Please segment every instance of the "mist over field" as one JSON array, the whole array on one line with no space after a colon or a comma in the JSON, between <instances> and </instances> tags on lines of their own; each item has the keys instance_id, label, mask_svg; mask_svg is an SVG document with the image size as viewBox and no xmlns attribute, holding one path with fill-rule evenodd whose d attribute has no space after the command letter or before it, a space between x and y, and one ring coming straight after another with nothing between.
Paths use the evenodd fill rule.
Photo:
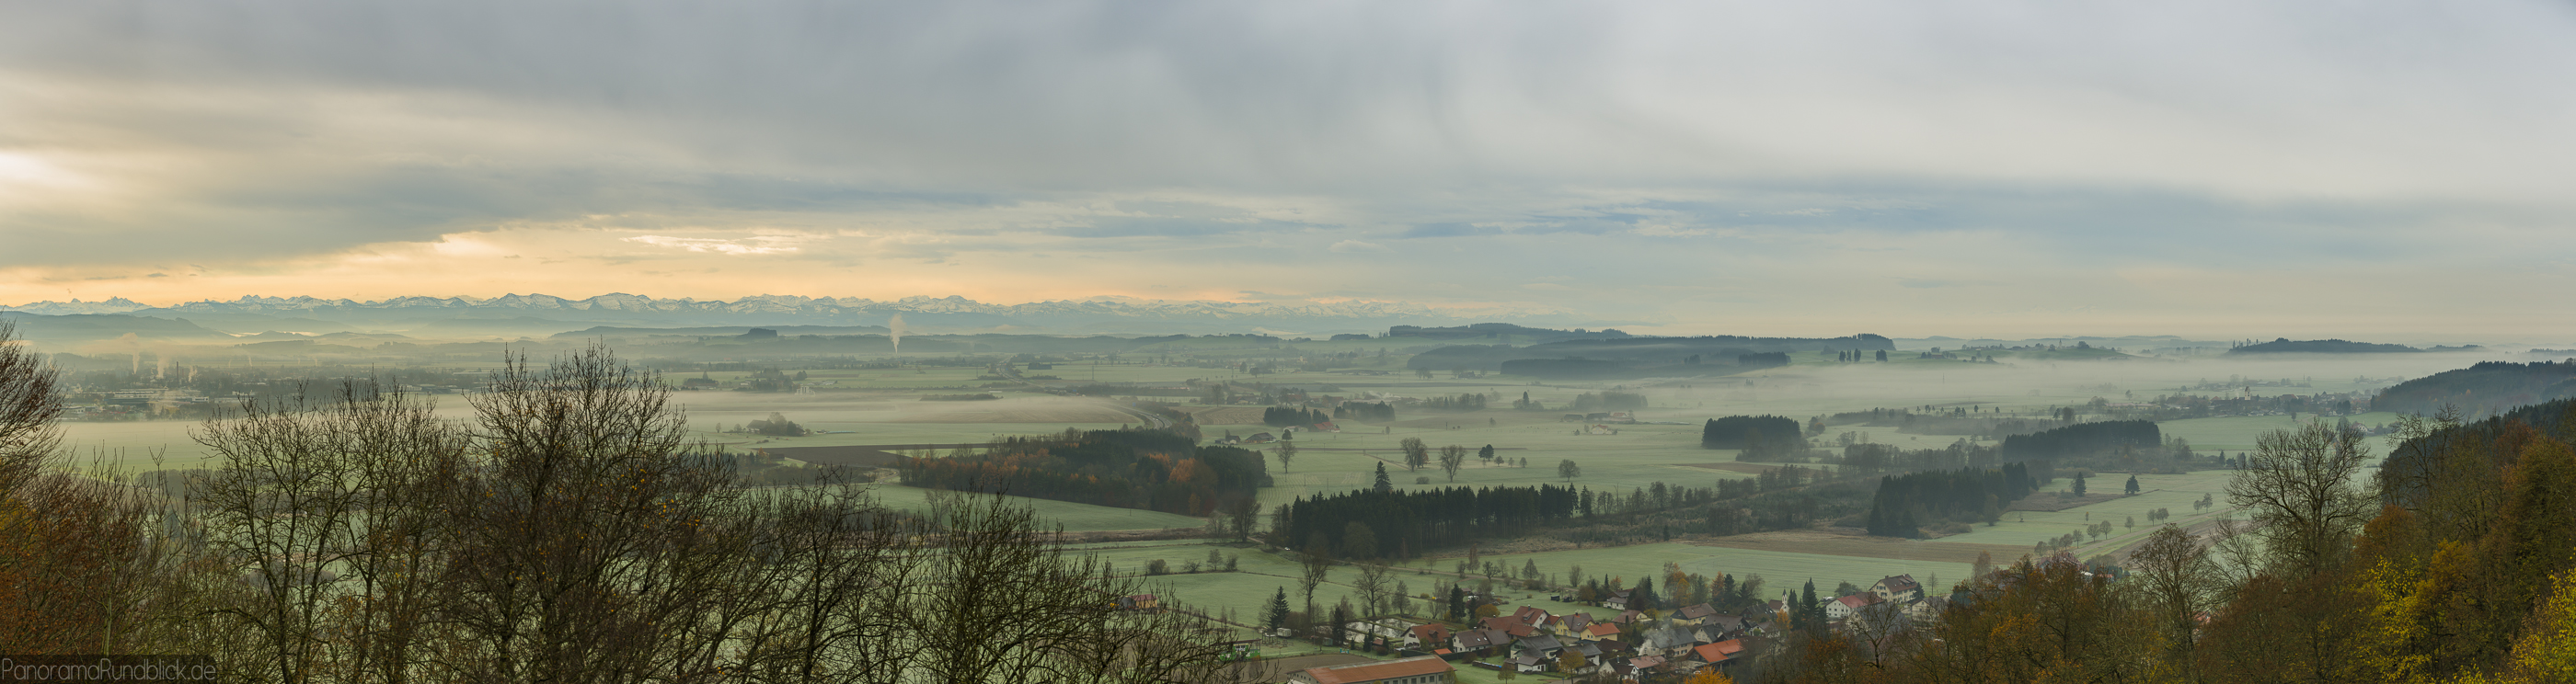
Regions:
<instances>
[{"instance_id":1,"label":"mist over field","mask_svg":"<svg viewBox=\"0 0 2576 684\"><path fill-rule=\"evenodd\" d=\"M2576 666L2576 323L2561 301L2574 290L2576 8L2548 1L2084 4L2025 2L1626 3L626 2L137 1L0 5L0 661L69 666L168 656L242 682L1588 682L1633 684L2007 682L2561 682Z\"/></svg>"}]
</instances>

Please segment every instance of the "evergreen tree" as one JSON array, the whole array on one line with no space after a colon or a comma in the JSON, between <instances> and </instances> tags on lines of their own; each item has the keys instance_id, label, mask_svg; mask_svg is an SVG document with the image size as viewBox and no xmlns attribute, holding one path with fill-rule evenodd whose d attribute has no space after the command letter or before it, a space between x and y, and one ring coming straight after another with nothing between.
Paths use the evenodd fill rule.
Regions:
<instances>
[{"instance_id":1,"label":"evergreen tree","mask_svg":"<svg viewBox=\"0 0 2576 684\"><path fill-rule=\"evenodd\" d=\"M1277 590L1267 609L1264 617L1265 633L1274 633L1284 624L1289 611L1289 604L1286 598L1284 586L1280 586Z\"/></svg>"},{"instance_id":2,"label":"evergreen tree","mask_svg":"<svg viewBox=\"0 0 2576 684\"><path fill-rule=\"evenodd\" d=\"M1461 587L1453 585L1448 592L1447 609L1446 615L1449 620L1455 622L1465 622L1466 604L1465 591Z\"/></svg>"},{"instance_id":3,"label":"evergreen tree","mask_svg":"<svg viewBox=\"0 0 2576 684\"><path fill-rule=\"evenodd\" d=\"M2125 494L2136 494L2140 492L2141 488L2140 483L2134 474L2128 478L2125 487Z\"/></svg>"},{"instance_id":4,"label":"evergreen tree","mask_svg":"<svg viewBox=\"0 0 2576 684\"><path fill-rule=\"evenodd\" d=\"M1378 492L1391 492L1393 488L1389 474L1382 461L1376 468L1373 489Z\"/></svg>"},{"instance_id":5,"label":"evergreen tree","mask_svg":"<svg viewBox=\"0 0 2576 684\"><path fill-rule=\"evenodd\" d=\"M2086 492L2086 484L2084 476L2079 472L2075 477L2071 486L2071 492L2077 496L2084 496Z\"/></svg>"},{"instance_id":6,"label":"evergreen tree","mask_svg":"<svg viewBox=\"0 0 2576 684\"><path fill-rule=\"evenodd\" d=\"M1799 598L1798 605L1793 607L1793 616L1804 618L1808 622L1821 622L1822 608L1819 602L1814 582L1811 578L1805 583L1802 596Z\"/></svg>"}]
</instances>

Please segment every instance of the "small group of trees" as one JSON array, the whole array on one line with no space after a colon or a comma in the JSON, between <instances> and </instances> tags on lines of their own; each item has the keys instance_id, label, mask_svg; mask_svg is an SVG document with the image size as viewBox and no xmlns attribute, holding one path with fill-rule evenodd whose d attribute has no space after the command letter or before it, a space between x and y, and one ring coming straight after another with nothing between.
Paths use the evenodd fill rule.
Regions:
<instances>
[{"instance_id":1,"label":"small group of trees","mask_svg":"<svg viewBox=\"0 0 2576 684\"><path fill-rule=\"evenodd\" d=\"M1297 407L1266 407L1263 413L1263 423L1268 426L1279 427L1304 426L1330 422L1321 410Z\"/></svg>"},{"instance_id":2,"label":"small group of trees","mask_svg":"<svg viewBox=\"0 0 2576 684\"><path fill-rule=\"evenodd\" d=\"M1332 417L1337 420L1345 419L1370 422L1388 422L1396 419L1394 404L1383 402L1344 402L1334 407Z\"/></svg>"},{"instance_id":3,"label":"small group of trees","mask_svg":"<svg viewBox=\"0 0 2576 684\"><path fill-rule=\"evenodd\" d=\"M754 420L746 425L746 431L755 434L774 436L787 436L792 437L809 435L810 431L802 426L787 419L780 413L772 412L766 419Z\"/></svg>"},{"instance_id":4,"label":"small group of trees","mask_svg":"<svg viewBox=\"0 0 2576 684\"><path fill-rule=\"evenodd\" d=\"M1466 393L1453 396L1437 396L1426 399L1422 405L1424 409L1454 411L1474 411L1486 409L1488 399L1484 394Z\"/></svg>"},{"instance_id":5,"label":"small group of trees","mask_svg":"<svg viewBox=\"0 0 2576 684\"><path fill-rule=\"evenodd\" d=\"M1795 444L1795 448L1803 449L1803 429L1795 419L1775 415L1753 416L1738 415L1708 420L1703 427L1701 446L1707 449L1751 449L1759 447L1770 447L1773 443L1785 440Z\"/></svg>"}]
</instances>

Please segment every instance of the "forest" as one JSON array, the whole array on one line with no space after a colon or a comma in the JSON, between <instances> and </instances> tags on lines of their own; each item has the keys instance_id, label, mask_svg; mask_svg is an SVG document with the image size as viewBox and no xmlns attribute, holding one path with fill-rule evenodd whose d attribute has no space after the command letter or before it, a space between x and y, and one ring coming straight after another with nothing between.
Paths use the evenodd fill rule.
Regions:
<instances>
[{"instance_id":1,"label":"forest","mask_svg":"<svg viewBox=\"0 0 2576 684\"><path fill-rule=\"evenodd\" d=\"M2503 361L2486 361L2461 369L2446 371L2405 381L2382 390L2371 402L2372 410L2423 415L2432 415L2449 406L2480 414L2576 396L2576 362L2549 362L2518 363Z\"/></svg>"},{"instance_id":2,"label":"forest","mask_svg":"<svg viewBox=\"0 0 2576 684\"><path fill-rule=\"evenodd\" d=\"M2040 432L2006 436L1999 447L2001 457L2007 461L2080 457L2116 451L2124 447L2135 449L2150 449L2162 447L2163 442L2160 430L2154 422L2142 420L2079 423Z\"/></svg>"},{"instance_id":3,"label":"forest","mask_svg":"<svg viewBox=\"0 0 2576 684\"><path fill-rule=\"evenodd\" d=\"M2115 566L2083 563L2064 553L2010 563L1955 585L1938 620L1909 629L1863 628L1827 638L1811 628L1792 635L1787 651L1746 678L1765 682L2371 682L2464 684L2566 682L2576 671L2576 487L2576 450L2569 447L2576 400L2559 400L2464 424L2455 412L2404 418L2388 464L2366 483L2362 475L2379 456L2358 431L2317 421L2263 435L2227 488L2227 500L2243 507L2244 516L2202 533L2171 524L2159 528Z\"/></svg>"},{"instance_id":4,"label":"forest","mask_svg":"<svg viewBox=\"0 0 2576 684\"><path fill-rule=\"evenodd\" d=\"M1991 522L2000 518L2003 507L2032 493L2047 481L2034 477L2030 469L2021 463L2008 463L1999 468L1965 468L1957 470L1917 472L1881 478L1865 524L1870 534L1878 536L1913 537L1920 535L1920 527L1938 522Z\"/></svg>"},{"instance_id":5,"label":"forest","mask_svg":"<svg viewBox=\"0 0 2576 684\"><path fill-rule=\"evenodd\" d=\"M995 493L1198 516L1213 515L1224 505L1248 500L1270 482L1261 453L1228 446L1197 446L1192 439L1163 429L1130 428L1086 431L1070 430L1058 437L1014 437L995 442L979 454L956 454L935 458L907 458L900 466L904 485L949 491Z\"/></svg>"}]
</instances>

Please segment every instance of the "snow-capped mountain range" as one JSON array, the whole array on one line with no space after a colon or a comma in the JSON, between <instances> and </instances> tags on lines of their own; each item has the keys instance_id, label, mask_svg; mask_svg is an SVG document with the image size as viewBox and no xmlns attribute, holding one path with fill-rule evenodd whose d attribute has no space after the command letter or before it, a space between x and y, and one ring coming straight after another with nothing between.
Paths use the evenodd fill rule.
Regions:
<instances>
[{"instance_id":1,"label":"snow-capped mountain range","mask_svg":"<svg viewBox=\"0 0 2576 684\"><path fill-rule=\"evenodd\" d=\"M1258 328L1318 333L1378 329L1390 324L1442 324L1465 321L1561 322L1564 312L1504 307L1463 308L1362 301L1292 303L1154 300L1112 297L993 305L959 297L910 297L889 301L860 298L761 295L732 300L666 299L630 294L609 294L577 300L541 294L513 294L491 298L412 296L373 301L309 297L246 296L230 301L206 300L158 308L120 297L103 301L37 302L0 309L38 315L111 314L187 319L210 326L231 328L268 319L338 323L361 328L403 330L429 323L514 320L532 324L551 321L637 325L882 325L901 313L907 327L925 331L1009 328L1032 332L1109 333L1251 332Z\"/></svg>"}]
</instances>

